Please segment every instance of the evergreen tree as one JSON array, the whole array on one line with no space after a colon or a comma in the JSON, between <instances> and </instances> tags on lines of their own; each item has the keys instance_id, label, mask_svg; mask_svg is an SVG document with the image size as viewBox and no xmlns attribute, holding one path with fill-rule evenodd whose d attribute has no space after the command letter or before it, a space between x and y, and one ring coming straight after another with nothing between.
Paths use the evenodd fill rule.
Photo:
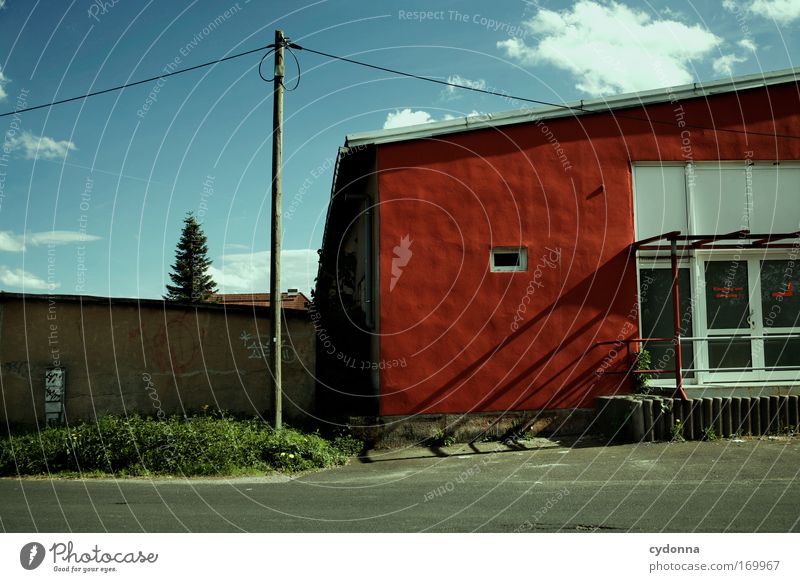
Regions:
<instances>
[{"instance_id":1,"label":"evergreen tree","mask_svg":"<svg viewBox=\"0 0 800 582\"><path fill-rule=\"evenodd\" d=\"M170 275L173 285L166 285L167 293L163 298L167 300L196 303L209 301L217 289L212 277L207 271L212 262L207 256L208 250L206 237L192 212L188 212L184 220L184 224L181 236L176 249L176 257Z\"/></svg>"}]
</instances>

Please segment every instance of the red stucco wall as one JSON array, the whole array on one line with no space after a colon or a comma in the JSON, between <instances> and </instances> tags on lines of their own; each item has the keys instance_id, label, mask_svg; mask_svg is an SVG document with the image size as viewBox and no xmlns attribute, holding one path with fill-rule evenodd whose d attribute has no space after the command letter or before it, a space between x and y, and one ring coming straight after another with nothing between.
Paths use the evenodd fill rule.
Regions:
<instances>
[{"instance_id":1,"label":"red stucco wall","mask_svg":"<svg viewBox=\"0 0 800 582\"><path fill-rule=\"evenodd\" d=\"M754 131L800 134L800 103L796 84L708 98L623 111L619 115L666 120L668 124L649 124L607 115L555 120L379 146L380 288L381 415L476 412L592 406L593 396L631 389L620 375L595 375L597 368L623 369L623 359L595 342L637 335L635 268L627 255L633 236L630 160L704 160L744 160L751 150L753 160L800 159L800 140L719 132L678 125L679 118L690 125L744 128ZM489 273L489 249L493 246L528 246L528 272ZM393 250L409 234L412 254L391 290ZM547 134L548 129L562 147L571 168L566 170ZM560 248L560 264L554 267L551 255ZM674 109L683 106L683 118Z\"/></svg>"}]
</instances>

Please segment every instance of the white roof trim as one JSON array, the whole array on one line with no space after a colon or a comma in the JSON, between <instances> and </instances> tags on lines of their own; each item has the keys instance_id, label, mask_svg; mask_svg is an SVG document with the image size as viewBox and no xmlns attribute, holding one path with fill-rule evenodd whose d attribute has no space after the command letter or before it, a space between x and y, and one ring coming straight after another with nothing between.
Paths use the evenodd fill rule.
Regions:
<instances>
[{"instance_id":1,"label":"white roof trim","mask_svg":"<svg viewBox=\"0 0 800 582\"><path fill-rule=\"evenodd\" d=\"M562 117L579 116L653 104L682 100L793 82L797 82L800 74L800 67L778 71L673 87L663 88L596 99L573 101L560 106L548 106L539 108L515 110L410 126L392 129L358 133L346 136L346 147L353 147L419 139L467 131ZM582 108L584 111L569 108Z\"/></svg>"}]
</instances>

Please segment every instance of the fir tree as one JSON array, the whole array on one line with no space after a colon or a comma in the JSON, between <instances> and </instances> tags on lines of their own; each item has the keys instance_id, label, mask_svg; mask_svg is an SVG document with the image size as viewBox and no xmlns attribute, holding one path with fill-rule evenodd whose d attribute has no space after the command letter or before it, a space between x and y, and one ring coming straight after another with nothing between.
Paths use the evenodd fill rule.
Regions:
<instances>
[{"instance_id":1,"label":"fir tree","mask_svg":"<svg viewBox=\"0 0 800 582\"><path fill-rule=\"evenodd\" d=\"M212 277L207 271L212 262L207 256L208 250L206 237L192 212L188 212L184 220L184 224L181 236L176 249L176 257L170 275L173 285L166 285L167 293L164 297L165 300L197 303L210 301L211 295L217 291L216 285Z\"/></svg>"}]
</instances>

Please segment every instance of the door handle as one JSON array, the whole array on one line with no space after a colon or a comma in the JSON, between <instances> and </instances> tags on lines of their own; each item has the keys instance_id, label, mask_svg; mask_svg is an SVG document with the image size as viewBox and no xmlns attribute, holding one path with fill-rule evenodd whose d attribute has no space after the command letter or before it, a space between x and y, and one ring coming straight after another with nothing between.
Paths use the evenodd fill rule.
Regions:
<instances>
[{"instance_id":1,"label":"door handle","mask_svg":"<svg viewBox=\"0 0 800 582\"><path fill-rule=\"evenodd\" d=\"M753 313L751 311L749 315L747 318L747 322L751 330L754 330L756 326L756 323L753 317Z\"/></svg>"}]
</instances>

